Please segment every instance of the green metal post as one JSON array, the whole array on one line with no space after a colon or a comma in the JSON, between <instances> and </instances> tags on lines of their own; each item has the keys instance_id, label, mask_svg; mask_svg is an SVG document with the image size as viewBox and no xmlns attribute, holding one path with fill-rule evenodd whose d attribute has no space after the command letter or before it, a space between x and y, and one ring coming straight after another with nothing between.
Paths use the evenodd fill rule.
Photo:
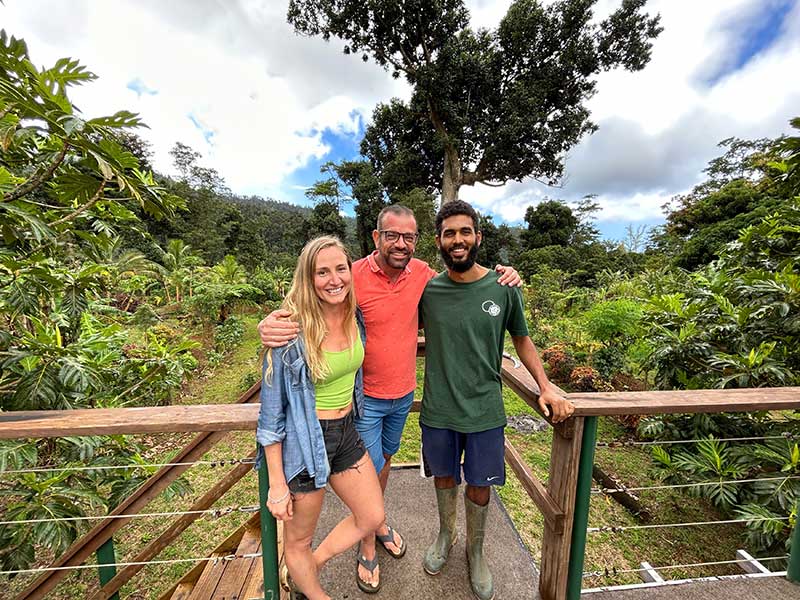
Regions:
<instances>
[{"instance_id":1,"label":"green metal post","mask_svg":"<svg viewBox=\"0 0 800 600\"><path fill-rule=\"evenodd\" d=\"M567 586L567 600L579 600L582 588L584 559L592 479L592 472L597 430L597 416L585 417L581 447L571 542Z\"/></svg>"},{"instance_id":2,"label":"green metal post","mask_svg":"<svg viewBox=\"0 0 800 600\"><path fill-rule=\"evenodd\" d=\"M96 554L98 564L99 578L101 587L107 584L116 574L116 562L115 551L113 542L113 538L109 538L106 542L97 549ZM119 593L114 593L109 600L119 600Z\"/></svg>"},{"instance_id":3,"label":"green metal post","mask_svg":"<svg viewBox=\"0 0 800 600\"><path fill-rule=\"evenodd\" d=\"M794 530L792 536L792 540L790 552L790 556L787 571L787 579L795 583L800 583L800 500L797 507L797 513Z\"/></svg>"},{"instance_id":4,"label":"green metal post","mask_svg":"<svg viewBox=\"0 0 800 600\"><path fill-rule=\"evenodd\" d=\"M261 464L258 471L260 507L260 519L262 546L262 565L264 576L264 600L278 600L279 596L277 536L277 522L267 508L267 502L269 486L269 478L265 459Z\"/></svg>"}]
</instances>

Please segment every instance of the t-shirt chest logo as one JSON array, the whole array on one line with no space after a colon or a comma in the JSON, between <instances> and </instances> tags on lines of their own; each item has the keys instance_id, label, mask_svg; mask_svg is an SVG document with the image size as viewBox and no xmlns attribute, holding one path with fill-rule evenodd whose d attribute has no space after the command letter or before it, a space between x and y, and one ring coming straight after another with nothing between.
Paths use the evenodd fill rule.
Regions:
<instances>
[{"instance_id":1,"label":"t-shirt chest logo","mask_svg":"<svg viewBox=\"0 0 800 600\"><path fill-rule=\"evenodd\" d=\"M493 317L497 317L501 311L501 307L491 300L487 300L482 303L481 307L483 311L487 313Z\"/></svg>"}]
</instances>

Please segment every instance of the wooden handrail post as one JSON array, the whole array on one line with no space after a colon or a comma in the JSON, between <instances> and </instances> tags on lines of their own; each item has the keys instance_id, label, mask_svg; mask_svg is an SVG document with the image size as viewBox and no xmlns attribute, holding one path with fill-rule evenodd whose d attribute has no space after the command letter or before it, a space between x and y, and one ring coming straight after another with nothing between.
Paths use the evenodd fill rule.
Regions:
<instances>
[{"instance_id":1,"label":"wooden handrail post","mask_svg":"<svg viewBox=\"0 0 800 600\"><path fill-rule=\"evenodd\" d=\"M277 522L267 508L267 504L269 485L269 477L265 458L261 456L261 463L258 470L260 506L261 547L262 551L262 565L264 577L264 599L272 598L277 600L280 596L280 589L278 577L278 557L277 534Z\"/></svg>"},{"instance_id":2,"label":"wooden handrail post","mask_svg":"<svg viewBox=\"0 0 800 600\"><path fill-rule=\"evenodd\" d=\"M115 577L116 573L116 559L113 538L109 538L97 549L96 554L98 565L99 578L101 587L105 585ZM119 600L119 595L115 593L109 598L112 600Z\"/></svg>"},{"instance_id":3,"label":"wooden handrail post","mask_svg":"<svg viewBox=\"0 0 800 600\"><path fill-rule=\"evenodd\" d=\"M800 584L800 502L798 500L795 523L792 539L789 562L787 570L787 580Z\"/></svg>"},{"instance_id":4,"label":"wooden handrail post","mask_svg":"<svg viewBox=\"0 0 800 600\"><path fill-rule=\"evenodd\" d=\"M548 481L547 485L548 493L564 513L563 528L559 532L549 523L545 521L544 529L539 590L543 600L562 600L566 599L569 568L570 548L572 536L581 446L585 421L585 417L572 417L570 426L554 427Z\"/></svg>"},{"instance_id":5,"label":"wooden handrail post","mask_svg":"<svg viewBox=\"0 0 800 600\"><path fill-rule=\"evenodd\" d=\"M597 417L586 417L583 430L579 467L578 472L568 572L567 600L579 600L581 595L585 549L591 492L593 464L596 441L597 425Z\"/></svg>"}]
</instances>

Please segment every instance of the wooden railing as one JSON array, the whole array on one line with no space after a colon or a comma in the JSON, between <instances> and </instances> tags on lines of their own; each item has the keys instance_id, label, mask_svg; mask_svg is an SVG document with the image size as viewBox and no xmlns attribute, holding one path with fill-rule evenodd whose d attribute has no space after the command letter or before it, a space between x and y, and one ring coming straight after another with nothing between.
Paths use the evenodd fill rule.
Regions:
<instances>
[{"instance_id":1,"label":"wooden railing","mask_svg":"<svg viewBox=\"0 0 800 600\"><path fill-rule=\"evenodd\" d=\"M800 409L800 387L750 389L582 393L571 393L566 395L575 405L574 416L566 422L554 426L548 481L546 487L530 473L520 472L518 455L507 448L506 457L528 493L545 518L541 563L540 594L544 600L576 600L580 597L593 462L598 416L617 415L647 415L681 413L712 413L785 410ZM516 368L511 360L504 359L502 376L505 383L538 413L538 386L525 368ZM795 554L800 557L800 549Z\"/></svg>"},{"instance_id":2,"label":"wooden railing","mask_svg":"<svg viewBox=\"0 0 800 600\"><path fill-rule=\"evenodd\" d=\"M575 417L554 426L548 481L546 485L535 477L511 444L506 444L506 459L532 500L544 516L544 531L541 561L540 594L544 600L573 600L579 597L585 543L589 493L598 416L604 415L737 412L800 409L800 388L652 392L579 393L567 395L576 405ZM259 408L255 403L140 408L0 413L0 439L14 438L200 431L214 437L224 431L255 430ZM516 368L512 360L503 359L503 381L536 411L538 388L533 379L524 368ZM134 511L145 500L165 488L164 482L155 487L138 491L117 510ZM85 546L76 550L68 549L66 564L85 560L97 547ZM97 536L98 545L122 525L121 519L100 523L96 529L107 527L108 536ZM199 457L208 442L201 439L191 454L178 458ZM258 385L248 391L250 398L257 397ZM179 470L165 480L171 481L180 474ZM27 599L42 595L22 595Z\"/></svg>"},{"instance_id":3,"label":"wooden railing","mask_svg":"<svg viewBox=\"0 0 800 600\"><path fill-rule=\"evenodd\" d=\"M0 438L46 438L73 435L107 435L117 433L134 434L160 432L201 432L173 456L169 465L162 467L104 518L71 545L51 566L54 570L44 572L18 596L16 600L35 600L46 597L67 573L67 569L81 565L96 552L99 563L114 563L113 540L115 535L132 517L124 516L137 514L190 468L191 463L198 460L226 437L226 431L254 429L253 414L257 416L260 382L242 394L234 404L215 406L179 406L104 410L100 409L0 413ZM117 597L118 590L156 556L174 541L211 506L252 470L252 465L243 462L234 466L205 493L194 501L184 515L174 521L165 531L152 540L128 562L133 563L118 572L113 568L100 570L101 587L91 596L91 600L104 600ZM246 419L237 423L234 414L247 414ZM225 419L217 420L213 415L225 413Z\"/></svg>"}]
</instances>

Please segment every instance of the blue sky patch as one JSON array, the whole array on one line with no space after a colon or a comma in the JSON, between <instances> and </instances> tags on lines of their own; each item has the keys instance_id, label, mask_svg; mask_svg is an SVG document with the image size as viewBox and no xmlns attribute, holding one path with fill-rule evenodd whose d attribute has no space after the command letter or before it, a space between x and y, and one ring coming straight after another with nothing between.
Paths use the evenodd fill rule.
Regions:
<instances>
[{"instance_id":1,"label":"blue sky patch","mask_svg":"<svg viewBox=\"0 0 800 600\"><path fill-rule=\"evenodd\" d=\"M192 123L202 134L205 140L209 145L213 145L213 139L215 132L204 125L193 113L189 113L187 116Z\"/></svg>"},{"instance_id":2,"label":"blue sky patch","mask_svg":"<svg viewBox=\"0 0 800 600\"><path fill-rule=\"evenodd\" d=\"M282 200L296 204L307 206L311 204L304 194L304 190L323 178L320 168L326 162L338 162L342 160L355 160L360 158L360 142L364 134L364 121L359 117L359 126L357 134L348 134L340 133L328 128L321 131L321 140L329 149L326 155L319 159L312 159L303 167L293 172L284 182L282 186ZM352 216L354 213L351 205L346 204L343 208L346 214ZM319 131L311 131L309 135L316 135Z\"/></svg>"},{"instance_id":3,"label":"blue sky patch","mask_svg":"<svg viewBox=\"0 0 800 600\"><path fill-rule=\"evenodd\" d=\"M147 86L141 79L137 77L126 84L127 89L135 92L140 99L142 95L157 95L158 91Z\"/></svg>"},{"instance_id":4,"label":"blue sky patch","mask_svg":"<svg viewBox=\"0 0 800 600\"><path fill-rule=\"evenodd\" d=\"M716 68L706 79L705 83L712 87L726 76L741 69L761 53L769 49L780 36L783 23L789 13L796 4L797 0L774 0L770 1L758 0L755 4L756 9L745 15L737 15L736 19L723 26L723 30L728 38L728 46L725 51L730 53L728 59L718 64Z\"/></svg>"}]
</instances>

